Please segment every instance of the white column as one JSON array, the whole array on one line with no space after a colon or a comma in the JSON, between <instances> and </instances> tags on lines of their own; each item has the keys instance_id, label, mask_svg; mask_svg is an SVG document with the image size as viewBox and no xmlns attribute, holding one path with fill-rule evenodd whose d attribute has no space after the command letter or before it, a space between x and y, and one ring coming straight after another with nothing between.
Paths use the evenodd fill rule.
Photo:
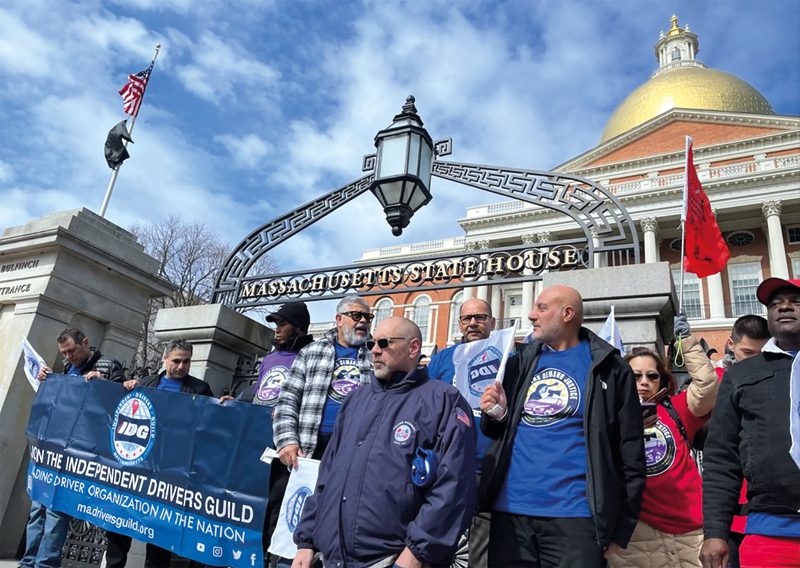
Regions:
<instances>
[{"instance_id":1,"label":"white column","mask_svg":"<svg viewBox=\"0 0 800 568\"><path fill-rule=\"evenodd\" d=\"M552 241L552 236L551 231L543 231L537 233L536 237L539 243L546 243ZM541 293L543 288L543 281L539 279L536 283L535 294L537 298ZM542 253L546 258L550 251L550 247L545 247L540 249ZM550 271L545 268L541 272L542 276Z\"/></svg>"},{"instance_id":2,"label":"white column","mask_svg":"<svg viewBox=\"0 0 800 568\"><path fill-rule=\"evenodd\" d=\"M643 231L644 241L644 263L653 263L658 262L659 258L656 237L656 233L658 229L657 219L654 217L646 217L639 220Z\"/></svg>"},{"instance_id":3,"label":"white column","mask_svg":"<svg viewBox=\"0 0 800 568\"><path fill-rule=\"evenodd\" d=\"M535 282L532 280L530 281L524 281L522 285L522 317L526 319L533 306ZM524 234L522 237L523 244L528 245L534 244L536 241L536 236L533 234ZM533 270L526 268L522 271L524 276L533 276Z\"/></svg>"},{"instance_id":4,"label":"white column","mask_svg":"<svg viewBox=\"0 0 800 568\"><path fill-rule=\"evenodd\" d=\"M488 292L489 287L485 285L477 286L477 298L486 301L489 299ZM482 240L477 243L479 250L487 250L490 245L490 240ZM489 279L488 275L486 275L484 270L484 273L479 277L479 281L488 281ZM485 263L489 256L485 254L481 254L481 258L483 262L485 268Z\"/></svg>"},{"instance_id":5,"label":"white column","mask_svg":"<svg viewBox=\"0 0 800 568\"><path fill-rule=\"evenodd\" d=\"M470 299L474 298L474 287L470 286L465 286L463 289L463 301L465 302ZM467 240L464 245L465 251L470 252L475 250L475 242Z\"/></svg>"},{"instance_id":6,"label":"white column","mask_svg":"<svg viewBox=\"0 0 800 568\"><path fill-rule=\"evenodd\" d=\"M789 278L789 273L782 228L780 219L781 207L781 200L766 201L762 206L762 211L766 219L769 245L770 267L772 277Z\"/></svg>"},{"instance_id":7,"label":"white column","mask_svg":"<svg viewBox=\"0 0 800 568\"><path fill-rule=\"evenodd\" d=\"M707 316L711 319L720 319L725 318L724 300L721 273L717 273L706 278L708 288L710 312Z\"/></svg>"},{"instance_id":8,"label":"white column","mask_svg":"<svg viewBox=\"0 0 800 568\"><path fill-rule=\"evenodd\" d=\"M493 285L491 288L491 308L492 316L499 320L503 319L504 315L501 311L501 298L502 290L501 286L497 285Z\"/></svg>"},{"instance_id":9,"label":"white column","mask_svg":"<svg viewBox=\"0 0 800 568\"><path fill-rule=\"evenodd\" d=\"M606 255L609 253L601 253L595 252L592 259L593 267L596 268L606 265ZM592 245L595 250L600 246L600 242L599 235L596 229L591 229L590 233L592 241Z\"/></svg>"}]
</instances>

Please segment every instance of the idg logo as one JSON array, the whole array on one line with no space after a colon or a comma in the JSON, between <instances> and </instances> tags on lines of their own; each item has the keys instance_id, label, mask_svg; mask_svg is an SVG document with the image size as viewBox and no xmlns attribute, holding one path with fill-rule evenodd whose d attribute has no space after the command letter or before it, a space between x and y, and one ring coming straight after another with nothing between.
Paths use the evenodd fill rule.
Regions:
<instances>
[{"instance_id":1,"label":"idg logo","mask_svg":"<svg viewBox=\"0 0 800 568\"><path fill-rule=\"evenodd\" d=\"M475 396L481 396L488 385L496 378L502 358L502 353L495 346L491 346L482 351L470 360L468 365L469 381L469 392Z\"/></svg>"},{"instance_id":2,"label":"idg logo","mask_svg":"<svg viewBox=\"0 0 800 568\"><path fill-rule=\"evenodd\" d=\"M287 526L291 532L294 532L300 520L305 500L313 493L308 487L302 486L295 491L295 492L288 500L285 514Z\"/></svg>"},{"instance_id":3,"label":"idg logo","mask_svg":"<svg viewBox=\"0 0 800 568\"><path fill-rule=\"evenodd\" d=\"M121 400L115 411L111 431L111 450L116 460L124 465L136 465L146 458L153 445L156 432L156 422L154 408L150 399L139 391L132 391Z\"/></svg>"}]
</instances>

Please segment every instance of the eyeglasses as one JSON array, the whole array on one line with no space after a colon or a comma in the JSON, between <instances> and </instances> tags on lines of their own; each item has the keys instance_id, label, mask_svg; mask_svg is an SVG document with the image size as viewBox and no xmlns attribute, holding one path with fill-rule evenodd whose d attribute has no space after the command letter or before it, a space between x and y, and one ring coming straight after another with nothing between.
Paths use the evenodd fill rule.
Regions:
<instances>
[{"instance_id":1,"label":"eyeglasses","mask_svg":"<svg viewBox=\"0 0 800 568\"><path fill-rule=\"evenodd\" d=\"M473 318L476 322L480 324L484 323L491 317L487 314L480 313L482 314L475 314L463 315L459 317L459 321L463 324L466 325L470 323Z\"/></svg>"},{"instance_id":2,"label":"eyeglasses","mask_svg":"<svg viewBox=\"0 0 800 568\"><path fill-rule=\"evenodd\" d=\"M661 375L657 372L652 371L644 374L638 372L634 372L634 376L637 381L643 377L651 381L655 381L660 379Z\"/></svg>"},{"instance_id":3,"label":"eyeglasses","mask_svg":"<svg viewBox=\"0 0 800 568\"><path fill-rule=\"evenodd\" d=\"M352 319L355 323L363 319L368 323L372 322L374 318L374 314L367 313L363 312L352 311L348 312L342 312L342 315L345 315Z\"/></svg>"},{"instance_id":4,"label":"eyeglasses","mask_svg":"<svg viewBox=\"0 0 800 568\"><path fill-rule=\"evenodd\" d=\"M366 341L366 345L369 350L371 350L377 345L381 349L386 349L392 342L404 340L408 342L409 338L399 337L386 337L384 338L380 338L376 340L372 339Z\"/></svg>"}]
</instances>

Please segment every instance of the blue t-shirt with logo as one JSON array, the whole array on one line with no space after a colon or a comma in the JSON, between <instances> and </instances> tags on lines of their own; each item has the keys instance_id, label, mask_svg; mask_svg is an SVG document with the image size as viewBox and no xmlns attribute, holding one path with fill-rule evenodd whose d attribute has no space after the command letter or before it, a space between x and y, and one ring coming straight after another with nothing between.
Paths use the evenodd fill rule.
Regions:
<instances>
[{"instance_id":1,"label":"blue t-shirt with logo","mask_svg":"<svg viewBox=\"0 0 800 568\"><path fill-rule=\"evenodd\" d=\"M175 380L168 377L165 374L161 379L158 385L157 390L163 390L173 392L181 392L182 381Z\"/></svg>"},{"instance_id":2,"label":"blue t-shirt with logo","mask_svg":"<svg viewBox=\"0 0 800 568\"><path fill-rule=\"evenodd\" d=\"M589 342L583 340L576 346L559 352L544 347L529 385L520 421L516 431L509 468L495 503L494 510L504 512L533 516L578 518L591 516L586 491L586 453L584 427L585 386L591 360Z\"/></svg>"},{"instance_id":3,"label":"blue t-shirt with logo","mask_svg":"<svg viewBox=\"0 0 800 568\"><path fill-rule=\"evenodd\" d=\"M358 364L358 348L342 346L335 342L336 356L332 379L328 391L323 409L322 421L320 425L319 434L325 442L329 440L332 435L336 419L345 396L360 386L361 379Z\"/></svg>"}]
</instances>

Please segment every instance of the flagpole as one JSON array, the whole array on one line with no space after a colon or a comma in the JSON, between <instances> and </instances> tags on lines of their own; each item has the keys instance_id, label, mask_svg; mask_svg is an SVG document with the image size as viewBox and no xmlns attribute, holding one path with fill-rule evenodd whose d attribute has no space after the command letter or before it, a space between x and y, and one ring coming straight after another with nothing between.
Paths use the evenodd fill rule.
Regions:
<instances>
[{"instance_id":1,"label":"flagpole","mask_svg":"<svg viewBox=\"0 0 800 568\"><path fill-rule=\"evenodd\" d=\"M104 218L122 163L119 163L114 169L107 187L100 210L99 215ZM147 83L145 83L138 109L137 114L132 117L130 127L128 130L129 135L132 135L138 114L138 110L140 110L149 80L149 76ZM150 68L151 74L162 44L158 43L155 47L154 55L152 59ZM124 147L127 148L129 141L124 138L123 143Z\"/></svg>"},{"instance_id":2,"label":"flagpole","mask_svg":"<svg viewBox=\"0 0 800 568\"><path fill-rule=\"evenodd\" d=\"M683 196L681 215L681 249L680 264L681 268L680 277L679 304L679 313L683 313L684 289L685 263L684 264L685 252L685 228L687 215L688 195L688 171L690 146L693 139L689 136L685 136L685 168Z\"/></svg>"},{"instance_id":3,"label":"flagpole","mask_svg":"<svg viewBox=\"0 0 800 568\"><path fill-rule=\"evenodd\" d=\"M613 304L611 307L611 335L612 341L615 337L615 309Z\"/></svg>"}]
</instances>

